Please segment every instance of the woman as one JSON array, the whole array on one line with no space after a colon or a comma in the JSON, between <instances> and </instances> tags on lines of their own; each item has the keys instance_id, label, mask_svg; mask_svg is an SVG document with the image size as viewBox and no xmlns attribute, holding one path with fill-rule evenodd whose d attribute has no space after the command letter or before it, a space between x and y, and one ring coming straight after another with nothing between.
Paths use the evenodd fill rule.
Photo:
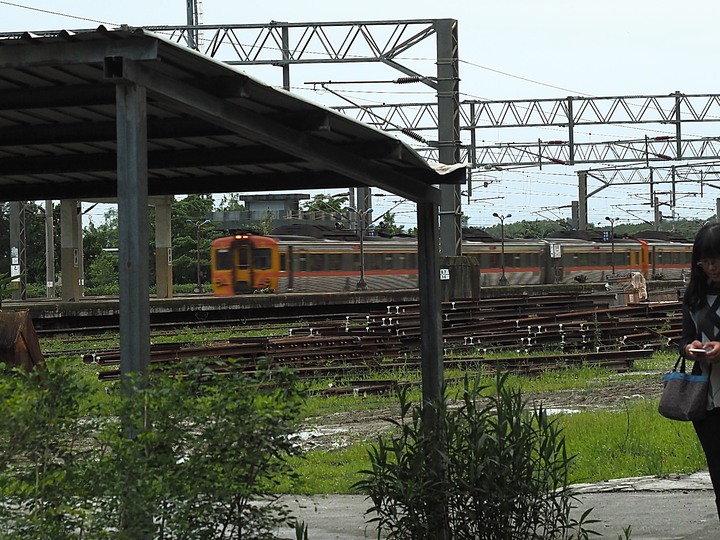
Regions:
<instances>
[{"instance_id":1,"label":"woman","mask_svg":"<svg viewBox=\"0 0 720 540\"><path fill-rule=\"evenodd\" d=\"M710 390L708 395L707 414L703 419L692 422L705 454L715 494L716 505L720 517L720 362L720 292L720 222L703 226L697 233L693 247L690 276L683 302L682 334L679 345L681 356L696 361L693 367L693 373L710 373Z\"/></svg>"}]
</instances>

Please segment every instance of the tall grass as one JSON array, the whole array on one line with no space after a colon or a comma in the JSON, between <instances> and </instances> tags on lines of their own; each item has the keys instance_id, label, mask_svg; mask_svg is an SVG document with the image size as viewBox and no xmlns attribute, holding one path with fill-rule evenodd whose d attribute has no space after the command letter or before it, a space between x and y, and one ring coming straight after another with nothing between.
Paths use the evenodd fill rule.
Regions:
<instances>
[{"instance_id":1,"label":"tall grass","mask_svg":"<svg viewBox=\"0 0 720 540\"><path fill-rule=\"evenodd\" d=\"M568 452L577 456L570 468L570 483L591 482L638 476L663 476L675 473L689 473L704 469L706 465L701 447L690 423L671 421L660 416L657 411L658 401L654 399L626 403L624 410L595 410L572 414L563 414L558 421L565 435Z\"/></svg>"},{"instance_id":2,"label":"tall grass","mask_svg":"<svg viewBox=\"0 0 720 540\"><path fill-rule=\"evenodd\" d=\"M568 454L576 456L569 469L570 484L599 482L614 479L641 476L662 476L692 473L706 468L704 456L691 424L668 420L657 414L657 400L629 401L622 410L590 410L574 413L559 413L558 424L564 433ZM367 466L367 451L371 441L358 441L348 446L330 450L312 450L301 458L292 458L292 465L301 480L292 488L296 494L352 493L351 485L361 477L358 472Z\"/></svg>"}]
</instances>

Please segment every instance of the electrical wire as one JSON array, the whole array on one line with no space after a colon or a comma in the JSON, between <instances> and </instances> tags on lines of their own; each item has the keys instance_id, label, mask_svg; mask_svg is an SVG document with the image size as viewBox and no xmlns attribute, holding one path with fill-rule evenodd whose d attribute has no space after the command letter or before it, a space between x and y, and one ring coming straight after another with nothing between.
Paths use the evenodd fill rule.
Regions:
<instances>
[{"instance_id":1,"label":"electrical wire","mask_svg":"<svg viewBox=\"0 0 720 540\"><path fill-rule=\"evenodd\" d=\"M8 5L9 6L28 10L62 17L96 23L111 26L121 26L115 23L73 15L61 12L43 9L7 1L3 0L0 0L0 4Z\"/></svg>"}]
</instances>

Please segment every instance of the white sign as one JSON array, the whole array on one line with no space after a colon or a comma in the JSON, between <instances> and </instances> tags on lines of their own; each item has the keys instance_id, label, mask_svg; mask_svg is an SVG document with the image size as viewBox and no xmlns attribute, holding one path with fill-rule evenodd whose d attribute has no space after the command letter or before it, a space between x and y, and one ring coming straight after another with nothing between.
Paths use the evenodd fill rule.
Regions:
<instances>
[{"instance_id":1,"label":"white sign","mask_svg":"<svg viewBox=\"0 0 720 540\"><path fill-rule=\"evenodd\" d=\"M551 258L559 259L562 255L562 246L559 244L550 244L550 254Z\"/></svg>"},{"instance_id":2,"label":"white sign","mask_svg":"<svg viewBox=\"0 0 720 540\"><path fill-rule=\"evenodd\" d=\"M440 279L441 281L450 280L450 270L447 268L441 268L440 271Z\"/></svg>"}]
</instances>

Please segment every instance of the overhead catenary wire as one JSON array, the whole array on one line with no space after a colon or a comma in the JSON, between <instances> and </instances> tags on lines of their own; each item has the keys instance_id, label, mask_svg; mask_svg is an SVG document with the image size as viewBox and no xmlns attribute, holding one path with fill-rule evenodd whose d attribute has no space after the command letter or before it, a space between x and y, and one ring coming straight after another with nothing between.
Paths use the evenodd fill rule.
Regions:
<instances>
[{"instance_id":1,"label":"overhead catenary wire","mask_svg":"<svg viewBox=\"0 0 720 540\"><path fill-rule=\"evenodd\" d=\"M79 20L112 26L120 26L120 24L105 21L61 12L57 11L44 9L8 1L0 0L0 4L8 5L9 6L52 15L72 19Z\"/></svg>"}]
</instances>

